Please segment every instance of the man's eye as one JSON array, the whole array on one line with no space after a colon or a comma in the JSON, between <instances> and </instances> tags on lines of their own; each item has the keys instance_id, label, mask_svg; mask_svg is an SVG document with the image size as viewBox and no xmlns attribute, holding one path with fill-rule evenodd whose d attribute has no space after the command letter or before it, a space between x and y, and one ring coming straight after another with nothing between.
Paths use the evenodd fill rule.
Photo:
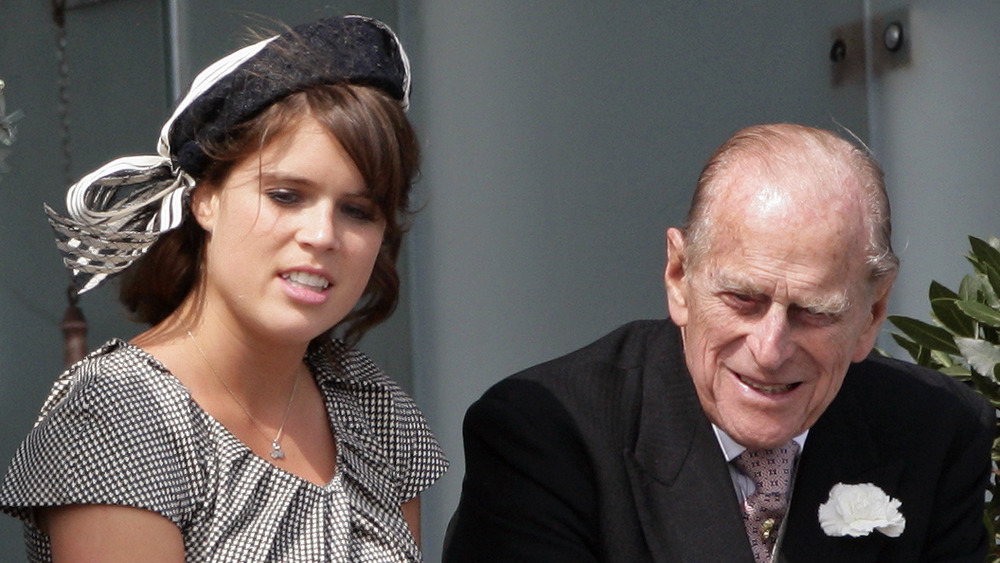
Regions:
<instances>
[{"instance_id":1,"label":"man's eye","mask_svg":"<svg viewBox=\"0 0 1000 563\"><path fill-rule=\"evenodd\" d=\"M758 300L753 295L738 293L725 293L723 296L723 300L735 309L742 311L747 311L753 309L758 304Z\"/></svg>"},{"instance_id":2,"label":"man's eye","mask_svg":"<svg viewBox=\"0 0 1000 563\"><path fill-rule=\"evenodd\" d=\"M815 325L830 325L838 319L838 315L823 310L812 308L806 308L801 310L804 317L811 323Z\"/></svg>"}]
</instances>

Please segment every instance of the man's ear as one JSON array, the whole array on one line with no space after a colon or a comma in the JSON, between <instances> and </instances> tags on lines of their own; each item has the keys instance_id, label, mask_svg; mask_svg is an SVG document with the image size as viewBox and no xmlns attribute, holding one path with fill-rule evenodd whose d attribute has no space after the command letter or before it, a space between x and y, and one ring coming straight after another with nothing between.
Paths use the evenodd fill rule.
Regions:
<instances>
[{"instance_id":1,"label":"man's ear","mask_svg":"<svg viewBox=\"0 0 1000 563\"><path fill-rule=\"evenodd\" d=\"M689 290L685 267L685 242L683 233L678 229L672 227L667 230L666 237L666 263L664 278L667 297L668 310L671 318L677 326L682 327L686 325L688 320L688 308Z\"/></svg>"},{"instance_id":2,"label":"man's ear","mask_svg":"<svg viewBox=\"0 0 1000 563\"><path fill-rule=\"evenodd\" d=\"M867 318L858 339L852 360L852 362L859 362L865 359L873 348L882 325L887 317L889 297L894 283L894 275L892 278L876 281L874 291L874 301L871 303Z\"/></svg>"},{"instance_id":3,"label":"man's ear","mask_svg":"<svg viewBox=\"0 0 1000 563\"><path fill-rule=\"evenodd\" d=\"M191 210L194 217L199 224L206 232L210 233L213 231L218 214L219 200L219 190L212 186L200 184L194 188L191 194Z\"/></svg>"}]
</instances>

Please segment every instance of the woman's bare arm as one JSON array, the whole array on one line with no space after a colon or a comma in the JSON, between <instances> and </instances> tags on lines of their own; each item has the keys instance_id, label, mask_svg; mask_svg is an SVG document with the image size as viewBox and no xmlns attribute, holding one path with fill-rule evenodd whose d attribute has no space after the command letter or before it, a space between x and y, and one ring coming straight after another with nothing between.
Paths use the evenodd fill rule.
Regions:
<instances>
[{"instance_id":1,"label":"woman's bare arm","mask_svg":"<svg viewBox=\"0 0 1000 563\"><path fill-rule=\"evenodd\" d=\"M186 560L181 532L174 523L161 515L144 509L110 505L71 505L38 510L37 515L39 526L51 539L53 559L56 563L99 562L129 562L140 561L158 563L177 563Z\"/></svg>"},{"instance_id":2,"label":"woman's bare arm","mask_svg":"<svg viewBox=\"0 0 1000 563\"><path fill-rule=\"evenodd\" d=\"M401 505L403 516L409 527L412 535L418 547L421 547L420 529L420 497L417 496Z\"/></svg>"}]
</instances>

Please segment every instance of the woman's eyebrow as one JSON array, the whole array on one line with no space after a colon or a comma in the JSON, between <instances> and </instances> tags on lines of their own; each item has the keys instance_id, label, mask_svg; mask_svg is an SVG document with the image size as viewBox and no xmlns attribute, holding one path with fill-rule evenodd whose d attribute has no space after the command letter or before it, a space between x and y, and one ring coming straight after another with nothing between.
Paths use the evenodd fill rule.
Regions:
<instances>
[{"instance_id":1,"label":"woman's eyebrow","mask_svg":"<svg viewBox=\"0 0 1000 563\"><path fill-rule=\"evenodd\" d=\"M310 187L322 186L322 182L310 178L293 171L265 171L260 173L260 179L261 183L290 184L295 186ZM345 194L347 196L368 199L372 199L372 194L366 187L362 186Z\"/></svg>"}]
</instances>

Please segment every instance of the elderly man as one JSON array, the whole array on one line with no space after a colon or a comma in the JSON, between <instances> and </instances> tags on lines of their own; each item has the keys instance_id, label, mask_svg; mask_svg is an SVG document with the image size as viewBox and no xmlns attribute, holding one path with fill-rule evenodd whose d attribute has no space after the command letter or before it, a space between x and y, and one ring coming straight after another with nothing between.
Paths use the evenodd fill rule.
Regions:
<instances>
[{"instance_id":1,"label":"elderly man","mask_svg":"<svg viewBox=\"0 0 1000 563\"><path fill-rule=\"evenodd\" d=\"M880 169L865 153L832 133L795 125L769 125L743 129L719 149L702 172L685 229L668 229L665 278L670 320L633 322L577 352L522 372L497 384L470 408L464 426L467 467L461 500L446 541L445 562L749 562L984 561L988 539L982 520L994 416L991 406L964 386L936 372L871 354L899 264L890 247L889 206Z\"/></svg>"}]
</instances>

